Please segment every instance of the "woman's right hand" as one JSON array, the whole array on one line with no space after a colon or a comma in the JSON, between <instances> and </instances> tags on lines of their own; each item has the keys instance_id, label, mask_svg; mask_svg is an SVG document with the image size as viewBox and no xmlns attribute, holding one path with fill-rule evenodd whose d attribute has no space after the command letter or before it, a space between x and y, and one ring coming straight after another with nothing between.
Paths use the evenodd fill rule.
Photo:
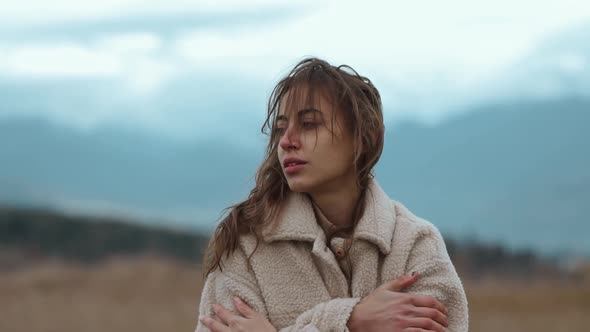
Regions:
<instances>
[{"instance_id":1,"label":"woman's right hand","mask_svg":"<svg viewBox=\"0 0 590 332\"><path fill-rule=\"evenodd\" d=\"M418 279L418 274L411 276L403 276L385 283L373 291L359 302L355 307L347 324L350 331L390 332L407 331L426 331L445 332L448 324L446 307L433 297L404 293L400 291L412 284Z\"/></svg>"}]
</instances>

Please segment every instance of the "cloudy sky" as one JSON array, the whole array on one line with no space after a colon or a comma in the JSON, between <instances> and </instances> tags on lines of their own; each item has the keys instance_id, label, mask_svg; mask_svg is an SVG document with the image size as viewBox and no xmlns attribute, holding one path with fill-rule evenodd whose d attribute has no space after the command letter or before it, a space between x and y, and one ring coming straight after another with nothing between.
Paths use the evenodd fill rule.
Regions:
<instances>
[{"instance_id":1,"label":"cloudy sky","mask_svg":"<svg viewBox=\"0 0 590 332\"><path fill-rule=\"evenodd\" d=\"M579 47L536 62L528 60L545 51L542 46L562 32L590 26L590 5L586 0L516 1L501 0L493 1L290 1L276 0L156 1L120 0L86 1L55 0L51 2L31 0L9 1L1 0L0 20L0 96L3 100L0 116L40 115L84 130L109 123L136 126L180 137L203 138L222 122L227 130L234 130L245 123L257 125L263 117L265 99L280 76L307 54L322 57L335 64L346 63L374 81L382 93L387 119L410 117L427 122L436 122L480 100L528 86L526 93L555 93L557 88L549 82L540 83L528 70L544 70L552 65L562 73L587 71L589 52L579 55ZM514 74L515 87L506 88L506 76ZM532 64L523 70L522 63Z\"/></svg>"}]
</instances>

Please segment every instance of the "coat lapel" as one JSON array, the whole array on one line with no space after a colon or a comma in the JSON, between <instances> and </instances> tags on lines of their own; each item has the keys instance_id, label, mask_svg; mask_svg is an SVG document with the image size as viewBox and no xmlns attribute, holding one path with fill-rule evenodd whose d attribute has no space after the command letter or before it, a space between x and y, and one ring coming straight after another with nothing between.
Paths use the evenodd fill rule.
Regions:
<instances>
[{"instance_id":1,"label":"coat lapel","mask_svg":"<svg viewBox=\"0 0 590 332\"><path fill-rule=\"evenodd\" d=\"M352 268L351 294L349 294L348 282L342 272L334 255L327 245L325 233L316 221L312 203L308 195L299 193L290 193L287 198L276 220L262 229L262 237L265 242L283 241L302 241L313 242L312 255L317 268L320 273L328 291L332 297L365 296L382 282L380 278L380 271L374 270L379 267L383 256L391 253L391 243L395 226L395 218L396 214L391 200L374 179L371 179L365 197L365 211L354 230L352 247L350 253Z\"/></svg>"},{"instance_id":2,"label":"coat lapel","mask_svg":"<svg viewBox=\"0 0 590 332\"><path fill-rule=\"evenodd\" d=\"M312 253L317 268L331 297L334 298L342 298L349 297L349 287L348 282L337 261L332 251L328 247L326 243L326 236L322 229L313 244Z\"/></svg>"},{"instance_id":3,"label":"coat lapel","mask_svg":"<svg viewBox=\"0 0 590 332\"><path fill-rule=\"evenodd\" d=\"M313 242L322 228L317 224L310 199L306 194L295 193L291 192L287 197L277 217L274 222L267 225L262 229L262 237L265 242L284 241L306 241Z\"/></svg>"},{"instance_id":4,"label":"coat lapel","mask_svg":"<svg viewBox=\"0 0 590 332\"><path fill-rule=\"evenodd\" d=\"M300 241L313 242L312 253L312 258L317 269L320 274L328 292L332 298L348 296L348 283L336 260L333 253L327 246L325 233L316 221L312 203L309 197L305 194L293 193L289 194L274 224L270 224L262 230L262 234L264 241L268 242L283 241Z\"/></svg>"},{"instance_id":5,"label":"coat lapel","mask_svg":"<svg viewBox=\"0 0 590 332\"><path fill-rule=\"evenodd\" d=\"M383 254L389 254L391 251L391 244L396 221L395 218L396 215L392 201L375 180L371 180L365 197L365 210L354 231L353 239L359 239L367 241L377 246Z\"/></svg>"},{"instance_id":6,"label":"coat lapel","mask_svg":"<svg viewBox=\"0 0 590 332\"><path fill-rule=\"evenodd\" d=\"M304 241L315 242L318 233L323 231L316 220L312 204L307 194L295 193L291 192L287 197L276 220L262 228L262 236L265 242L282 241ZM395 225L395 213L392 201L373 178L369 183L365 200L365 210L354 231L354 238L370 242L377 246L383 254L389 254L391 250L391 242Z\"/></svg>"}]
</instances>

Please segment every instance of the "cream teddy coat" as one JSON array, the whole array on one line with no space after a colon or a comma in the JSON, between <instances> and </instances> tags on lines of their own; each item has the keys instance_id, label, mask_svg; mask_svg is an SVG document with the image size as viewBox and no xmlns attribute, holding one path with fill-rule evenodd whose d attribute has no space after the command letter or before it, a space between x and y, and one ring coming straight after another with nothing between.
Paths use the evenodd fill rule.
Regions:
<instances>
[{"instance_id":1,"label":"cream teddy coat","mask_svg":"<svg viewBox=\"0 0 590 332\"><path fill-rule=\"evenodd\" d=\"M295 193L289 195L275 223L263 229L262 240L248 263L247 258L254 250L256 243L254 235L245 235L240 238L238 250L223 261L223 269L214 271L207 278L202 292L199 312L204 315L213 315L211 305L217 303L235 312L231 299L237 295L258 312L266 316L274 327L281 331L348 331L346 324L355 305L364 297L383 283L415 271L420 275L417 281L403 292L433 296L448 308L449 332L468 331L468 310L466 296L460 280L449 257L442 237L437 228L429 222L417 217L401 204L391 200L375 180L371 180L366 197L366 208L354 231L352 246L349 251L352 268L352 278L349 284L329 246L342 240L335 238L327 245L325 233L316 221L312 204L307 195ZM205 326L198 322L196 332L209 331Z\"/></svg>"}]
</instances>

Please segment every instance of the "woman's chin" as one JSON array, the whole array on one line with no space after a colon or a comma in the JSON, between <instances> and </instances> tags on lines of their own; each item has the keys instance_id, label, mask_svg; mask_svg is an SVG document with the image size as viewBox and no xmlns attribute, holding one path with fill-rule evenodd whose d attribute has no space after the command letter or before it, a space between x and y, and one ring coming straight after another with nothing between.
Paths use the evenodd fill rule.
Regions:
<instances>
[{"instance_id":1,"label":"woman's chin","mask_svg":"<svg viewBox=\"0 0 590 332\"><path fill-rule=\"evenodd\" d=\"M291 191L294 192L302 193L309 192L311 187L309 184L299 181L288 181L288 185Z\"/></svg>"},{"instance_id":2,"label":"woman's chin","mask_svg":"<svg viewBox=\"0 0 590 332\"><path fill-rule=\"evenodd\" d=\"M303 193L308 191L304 188L306 187L295 185L290 185L289 187L292 192Z\"/></svg>"}]
</instances>

